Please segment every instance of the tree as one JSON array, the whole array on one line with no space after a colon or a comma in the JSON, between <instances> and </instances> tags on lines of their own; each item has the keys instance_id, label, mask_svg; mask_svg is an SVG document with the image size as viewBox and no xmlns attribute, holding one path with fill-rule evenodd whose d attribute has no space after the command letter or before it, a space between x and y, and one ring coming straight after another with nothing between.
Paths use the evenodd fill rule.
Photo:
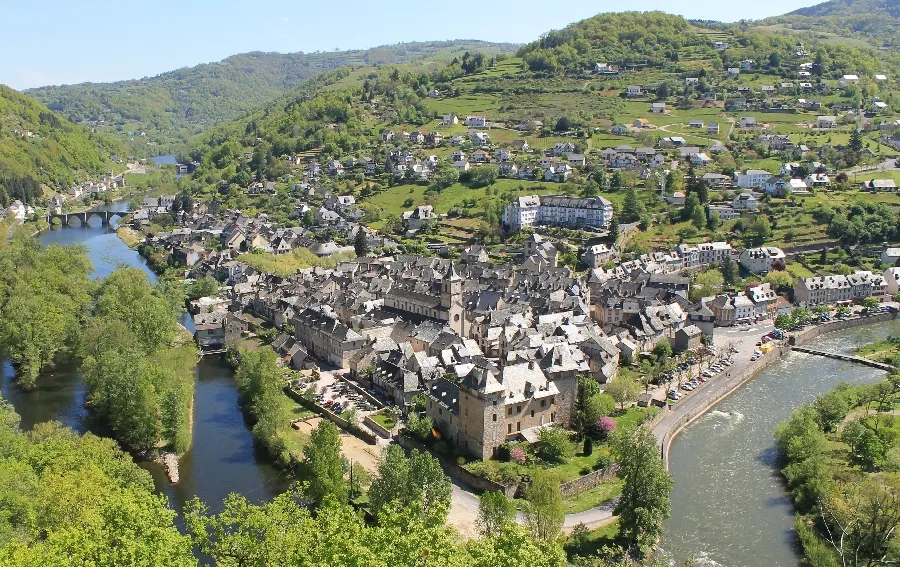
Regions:
<instances>
[{"instance_id":1,"label":"tree","mask_svg":"<svg viewBox=\"0 0 900 567\"><path fill-rule=\"evenodd\" d=\"M823 427L827 431L834 431L839 423L843 420L850 408L849 402L843 389L837 389L825 394L817 397L813 402L813 406L819 415L820 421Z\"/></svg>"},{"instance_id":2,"label":"tree","mask_svg":"<svg viewBox=\"0 0 900 567\"><path fill-rule=\"evenodd\" d=\"M853 128L849 139L848 146L851 152L858 156L862 152L863 148L863 142L861 134L857 128Z\"/></svg>"},{"instance_id":3,"label":"tree","mask_svg":"<svg viewBox=\"0 0 900 567\"><path fill-rule=\"evenodd\" d=\"M369 492L370 505L375 515L379 520L393 502L403 509L410 509L415 511L417 517L429 525L442 525L446 520L450 505L451 485L449 478L444 474L439 462L429 454L413 450L408 460L399 446L390 444L379 460L377 473L371 484Z\"/></svg>"},{"instance_id":4,"label":"tree","mask_svg":"<svg viewBox=\"0 0 900 567\"><path fill-rule=\"evenodd\" d=\"M321 505L329 496L338 502L346 502L348 495L348 487L344 477L344 458L341 452L341 442L337 426L327 420L322 420L312 433L309 441L304 447L305 463L309 470L310 476L309 484L304 492L305 497L315 505Z\"/></svg>"},{"instance_id":5,"label":"tree","mask_svg":"<svg viewBox=\"0 0 900 567\"><path fill-rule=\"evenodd\" d=\"M610 219L609 229L610 240L615 244L619 235L620 225L618 217L614 216Z\"/></svg>"},{"instance_id":6,"label":"tree","mask_svg":"<svg viewBox=\"0 0 900 567\"><path fill-rule=\"evenodd\" d=\"M757 244L763 244L771 237L772 233L771 225L766 216L760 214L751 222L748 231L752 241Z\"/></svg>"},{"instance_id":7,"label":"tree","mask_svg":"<svg viewBox=\"0 0 900 567\"><path fill-rule=\"evenodd\" d=\"M515 522L516 508L514 503L510 500L500 491L485 492L480 498L479 507L479 515L477 523L480 534L485 537L492 537L500 534Z\"/></svg>"},{"instance_id":8,"label":"tree","mask_svg":"<svg viewBox=\"0 0 900 567\"><path fill-rule=\"evenodd\" d=\"M713 211L708 214L707 228L711 231L716 231L721 226L722 222L720 213L717 211Z\"/></svg>"},{"instance_id":9,"label":"tree","mask_svg":"<svg viewBox=\"0 0 900 567\"><path fill-rule=\"evenodd\" d=\"M354 250L357 257L363 257L369 255L369 247L366 233L363 227L359 226L354 237Z\"/></svg>"},{"instance_id":10,"label":"tree","mask_svg":"<svg viewBox=\"0 0 900 567\"><path fill-rule=\"evenodd\" d=\"M646 426L641 426L632 431L617 434L613 442L613 451L619 463L619 475L624 481L621 498L616 507L615 512L619 517L619 532L621 537L631 544L643 549L655 544L662 532L662 523L670 515L670 503L669 494L674 483L659 456L659 448L652 432Z\"/></svg>"},{"instance_id":11,"label":"tree","mask_svg":"<svg viewBox=\"0 0 900 567\"><path fill-rule=\"evenodd\" d=\"M613 172L610 181L610 189L613 191L617 191L623 187L623 178L621 173L618 169Z\"/></svg>"},{"instance_id":12,"label":"tree","mask_svg":"<svg viewBox=\"0 0 900 567\"><path fill-rule=\"evenodd\" d=\"M624 410L625 405L636 399L640 391L640 385L634 380L627 377L618 376L607 383L604 388L604 392L613 398L620 406L620 410Z\"/></svg>"},{"instance_id":13,"label":"tree","mask_svg":"<svg viewBox=\"0 0 900 567\"><path fill-rule=\"evenodd\" d=\"M698 230L701 230L707 226L707 220L705 212L702 206L697 206L692 209L690 217L693 224Z\"/></svg>"},{"instance_id":14,"label":"tree","mask_svg":"<svg viewBox=\"0 0 900 567\"><path fill-rule=\"evenodd\" d=\"M634 187L627 187L623 201L622 215L628 223L637 221L644 212L643 204L638 199ZM616 171L616 175L620 172Z\"/></svg>"},{"instance_id":15,"label":"tree","mask_svg":"<svg viewBox=\"0 0 900 567\"><path fill-rule=\"evenodd\" d=\"M559 427L549 427L540 429L537 451L540 457L548 462L555 463L564 463L574 455L574 448L566 430Z\"/></svg>"},{"instance_id":16,"label":"tree","mask_svg":"<svg viewBox=\"0 0 900 567\"><path fill-rule=\"evenodd\" d=\"M877 308L880 304L877 298L873 297L867 297L863 299L863 305L866 309L871 310Z\"/></svg>"},{"instance_id":17,"label":"tree","mask_svg":"<svg viewBox=\"0 0 900 567\"><path fill-rule=\"evenodd\" d=\"M537 469L531 476L531 484L526 491L526 500L523 511L525 518L525 523L534 538L539 541L549 541L558 537L564 521L564 510L559 489L559 481L552 473Z\"/></svg>"},{"instance_id":18,"label":"tree","mask_svg":"<svg viewBox=\"0 0 900 567\"><path fill-rule=\"evenodd\" d=\"M778 329L785 331L791 330L795 327L795 323L792 316L786 313L777 314L774 322L774 326Z\"/></svg>"},{"instance_id":19,"label":"tree","mask_svg":"<svg viewBox=\"0 0 900 567\"><path fill-rule=\"evenodd\" d=\"M843 565L857 567L896 563L898 559L898 545L900 541L896 529L900 521L900 488L894 480L867 477L861 482L849 484L844 493L835 492L822 504L821 516L828 529L825 535L839 557Z\"/></svg>"},{"instance_id":20,"label":"tree","mask_svg":"<svg viewBox=\"0 0 900 567\"><path fill-rule=\"evenodd\" d=\"M732 258L727 255L722 262L720 267L724 284L730 286L734 285L738 279L738 269L736 264Z\"/></svg>"},{"instance_id":21,"label":"tree","mask_svg":"<svg viewBox=\"0 0 900 567\"><path fill-rule=\"evenodd\" d=\"M670 343L667 338L663 338L654 345L652 352L658 363L665 363L673 354L673 350Z\"/></svg>"},{"instance_id":22,"label":"tree","mask_svg":"<svg viewBox=\"0 0 900 567\"><path fill-rule=\"evenodd\" d=\"M724 277L720 271L716 269L709 269L695 275L690 289L689 296L692 301L697 301L703 297L707 297L716 295L722 292L724 284Z\"/></svg>"},{"instance_id":23,"label":"tree","mask_svg":"<svg viewBox=\"0 0 900 567\"><path fill-rule=\"evenodd\" d=\"M665 82L663 82L657 87L656 94L658 99L661 100L667 99L670 95L669 85Z\"/></svg>"}]
</instances>

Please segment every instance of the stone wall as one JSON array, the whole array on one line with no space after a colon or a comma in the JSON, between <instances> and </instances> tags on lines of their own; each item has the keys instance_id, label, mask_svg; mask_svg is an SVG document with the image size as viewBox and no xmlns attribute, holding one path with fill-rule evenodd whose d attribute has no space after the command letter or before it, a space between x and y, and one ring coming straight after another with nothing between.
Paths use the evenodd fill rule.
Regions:
<instances>
[{"instance_id":1,"label":"stone wall","mask_svg":"<svg viewBox=\"0 0 900 567\"><path fill-rule=\"evenodd\" d=\"M396 425L393 430L389 430L380 425L380 424L367 415L364 419L364 424L371 429L377 434L382 437L386 439L390 439L396 429Z\"/></svg>"},{"instance_id":2,"label":"stone wall","mask_svg":"<svg viewBox=\"0 0 900 567\"><path fill-rule=\"evenodd\" d=\"M438 459L445 473L451 478L461 483L470 489L481 492L496 491L502 492L510 499L514 498L519 487L518 483L506 486L474 474L445 456L431 453ZM404 435L402 431L396 437L398 444L408 451L414 449L424 452L430 452L428 448L416 440Z\"/></svg>"},{"instance_id":3,"label":"stone wall","mask_svg":"<svg viewBox=\"0 0 900 567\"><path fill-rule=\"evenodd\" d=\"M708 393L705 399L670 425L660 439L662 459L667 462L669 447L673 438L689 423L709 410L722 399L729 395L767 366L778 359L791 348L783 345L765 354L756 361L735 374L723 387L718 387L713 393ZM792 335L795 345L800 346L821 335L827 333L891 321L896 318L896 314L888 313L883 313L874 316L832 321L827 323L814 326ZM701 391L720 382L706 382L697 389ZM665 415L669 410L663 410L660 415Z\"/></svg>"},{"instance_id":4,"label":"stone wall","mask_svg":"<svg viewBox=\"0 0 900 567\"><path fill-rule=\"evenodd\" d=\"M308 409L317 413L343 429L371 445L377 445L377 440L375 436L362 430L339 416L319 405L313 400L309 400L302 396L303 395L287 385L283 391L292 399Z\"/></svg>"},{"instance_id":5,"label":"stone wall","mask_svg":"<svg viewBox=\"0 0 900 567\"><path fill-rule=\"evenodd\" d=\"M614 465L605 469L598 470L565 483L561 483L560 488L560 492L563 499L570 498L583 492L591 489L614 478L618 471L618 465Z\"/></svg>"}]
</instances>

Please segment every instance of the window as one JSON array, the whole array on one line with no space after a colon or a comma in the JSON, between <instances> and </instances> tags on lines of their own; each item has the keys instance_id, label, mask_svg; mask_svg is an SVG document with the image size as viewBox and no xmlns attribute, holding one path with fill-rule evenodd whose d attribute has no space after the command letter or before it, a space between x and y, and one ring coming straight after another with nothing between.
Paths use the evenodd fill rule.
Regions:
<instances>
[{"instance_id":1,"label":"window","mask_svg":"<svg viewBox=\"0 0 900 567\"><path fill-rule=\"evenodd\" d=\"M511 406L507 408L507 414L512 416L513 410L512 406Z\"/></svg>"},{"instance_id":2,"label":"window","mask_svg":"<svg viewBox=\"0 0 900 567\"><path fill-rule=\"evenodd\" d=\"M439 408L439 415L442 415L442 408Z\"/></svg>"},{"instance_id":3,"label":"window","mask_svg":"<svg viewBox=\"0 0 900 567\"><path fill-rule=\"evenodd\" d=\"M516 425L516 432L521 431L521 422L517 422Z\"/></svg>"},{"instance_id":4,"label":"window","mask_svg":"<svg viewBox=\"0 0 900 567\"><path fill-rule=\"evenodd\" d=\"M516 408L516 413L521 413L521 405L517 405Z\"/></svg>"},{"instance_id":5,"label":"window","mask_svg":"<svg viewBox=\"0 0 900 567\"><path fill-rule=\"evenodd\" d=\"M497 421L497 414L493 414L492 417L492 421L495 422Z\"/></svg>"},{"instance_id":6,"label":"window","mask_svg":"<svg viewBox=\"0 0 900 567\"><path fill-rule=\"evenodd\" d=\"M535 411L533 410L531 410L530 415L533 418L535 415Z\"/></svg>"},{"instance_id":7,"label":"window","mask_svg":"<svg viewBox=\"0 0 900 567\"><path fill-rule=\"evenodd\" d=\"M546 406L546 399L542 399L541 402L541 406L542 408Z\"/></svg>"},{"instance_id":8,"label":"window","mask_svg":"<svg viewBox=\"0 0 900 567\"><path fill-rule=\"evenodd\" d=\"M555 420L555 412L551 412L550 417L550 421L552 424Z\"/></svg>"},{"instance_id":9,"label":"window","mask_svg":"<svg viewBox=\"0 0 900 567\"><path fill-rule=\"evenodd\" d=\"M512 424L508 424L508 434L511 434L512 432Z\"/></svg>"}]
</instances>

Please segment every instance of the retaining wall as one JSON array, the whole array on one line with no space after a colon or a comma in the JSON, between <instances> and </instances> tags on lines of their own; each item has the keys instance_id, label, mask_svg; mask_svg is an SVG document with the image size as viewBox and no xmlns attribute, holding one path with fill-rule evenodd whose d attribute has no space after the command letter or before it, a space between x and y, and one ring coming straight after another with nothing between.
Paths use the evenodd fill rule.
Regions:
<instances>
[{"instance_id":1,"label":"retaining wall","mask_svg":"<svg viewBox=\"0 0 900 567\"><path fill-rule=\"evenodd\" d=\"M560 487L560 491L562 498L566 499L596 487L603 483L615 478L618 471L618 465L614 465L605 469L598 470L565 483L561 483Z\"/></svg>"},{"instance_id":2,"label":"retaining wall","mask_svg":"<svg viewBox=\"0 0 900 567\"><path fill-rule=\"evenodd\" d=\"M364 424L371 429L377 434L382 437L386 439L390 439L393 435L397 428L396 427L392 430L388 430L381 425L370 417L366 416L364 419Z\"/></svg>"},{"instance_id":3,"label":"retaining wall","mask_svg":"<svg viewBox=\"0 0 900 567\"><path fill-rule=\"evenodd\" d=\"M669 447L672 441L686 425L705 413L720 401L732 393L739 387L752 378L760 371L789 351L791 347L783 346L774 349L735 374L727 383L715 382L706 382L691 395L694 396L707 389L713 390L703 402L694 407L672 423L660 438L661 454L664 461L668 462ZM895 320L895 314L887 313L872 316L834 321L814 326L792 335L796 346L800 346L823 334L843 330ZM664 410L660 413L665 415L675 410Z\"/></svg>"},{"instance_id":4,"label":"retaining wall","mask_svg":"<svg viewBox=\"0 0 900 567\"><path fill-rule=\"evenodd\" d=\"M361 430L344 419L316 403L315 401L306 399L303 395L287 385L284 389L285 394L301 405L319 414L338 426L371 445L376 445L377 441L376 436Z\"/></svg>"}]
</instances>

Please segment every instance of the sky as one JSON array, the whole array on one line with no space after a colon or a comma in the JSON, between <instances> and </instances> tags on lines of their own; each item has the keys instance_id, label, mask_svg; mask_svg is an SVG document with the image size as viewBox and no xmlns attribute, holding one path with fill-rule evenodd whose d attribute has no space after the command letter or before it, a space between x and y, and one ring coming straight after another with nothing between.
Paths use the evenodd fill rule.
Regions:
<instances>
[{"instance_id":1,"label":"sky","mask_svg":"<svg viewBox=\"0 0 900 567\"><path fill-rule=\"evenodd\" d=\"M307 52L366 48L399 42L460 39L476 39L499 42L527 43L545 32L603 12L630 10L660 10L690 18L730 21L765 18L815 4L818 0L756 0L752 2L731 2L719 0L636 0L621 2L584 0L557 5L541 0L519 0L515 2L457 0L452 2L397 0L380 1L262 0L237 2L230 0L159 0L130 7L128 3L103 0L0 0L0 82L20 90L44 85L110 81L145 77L180 68L218 60L247 51Z\"/></svg>"}]
</instances>

